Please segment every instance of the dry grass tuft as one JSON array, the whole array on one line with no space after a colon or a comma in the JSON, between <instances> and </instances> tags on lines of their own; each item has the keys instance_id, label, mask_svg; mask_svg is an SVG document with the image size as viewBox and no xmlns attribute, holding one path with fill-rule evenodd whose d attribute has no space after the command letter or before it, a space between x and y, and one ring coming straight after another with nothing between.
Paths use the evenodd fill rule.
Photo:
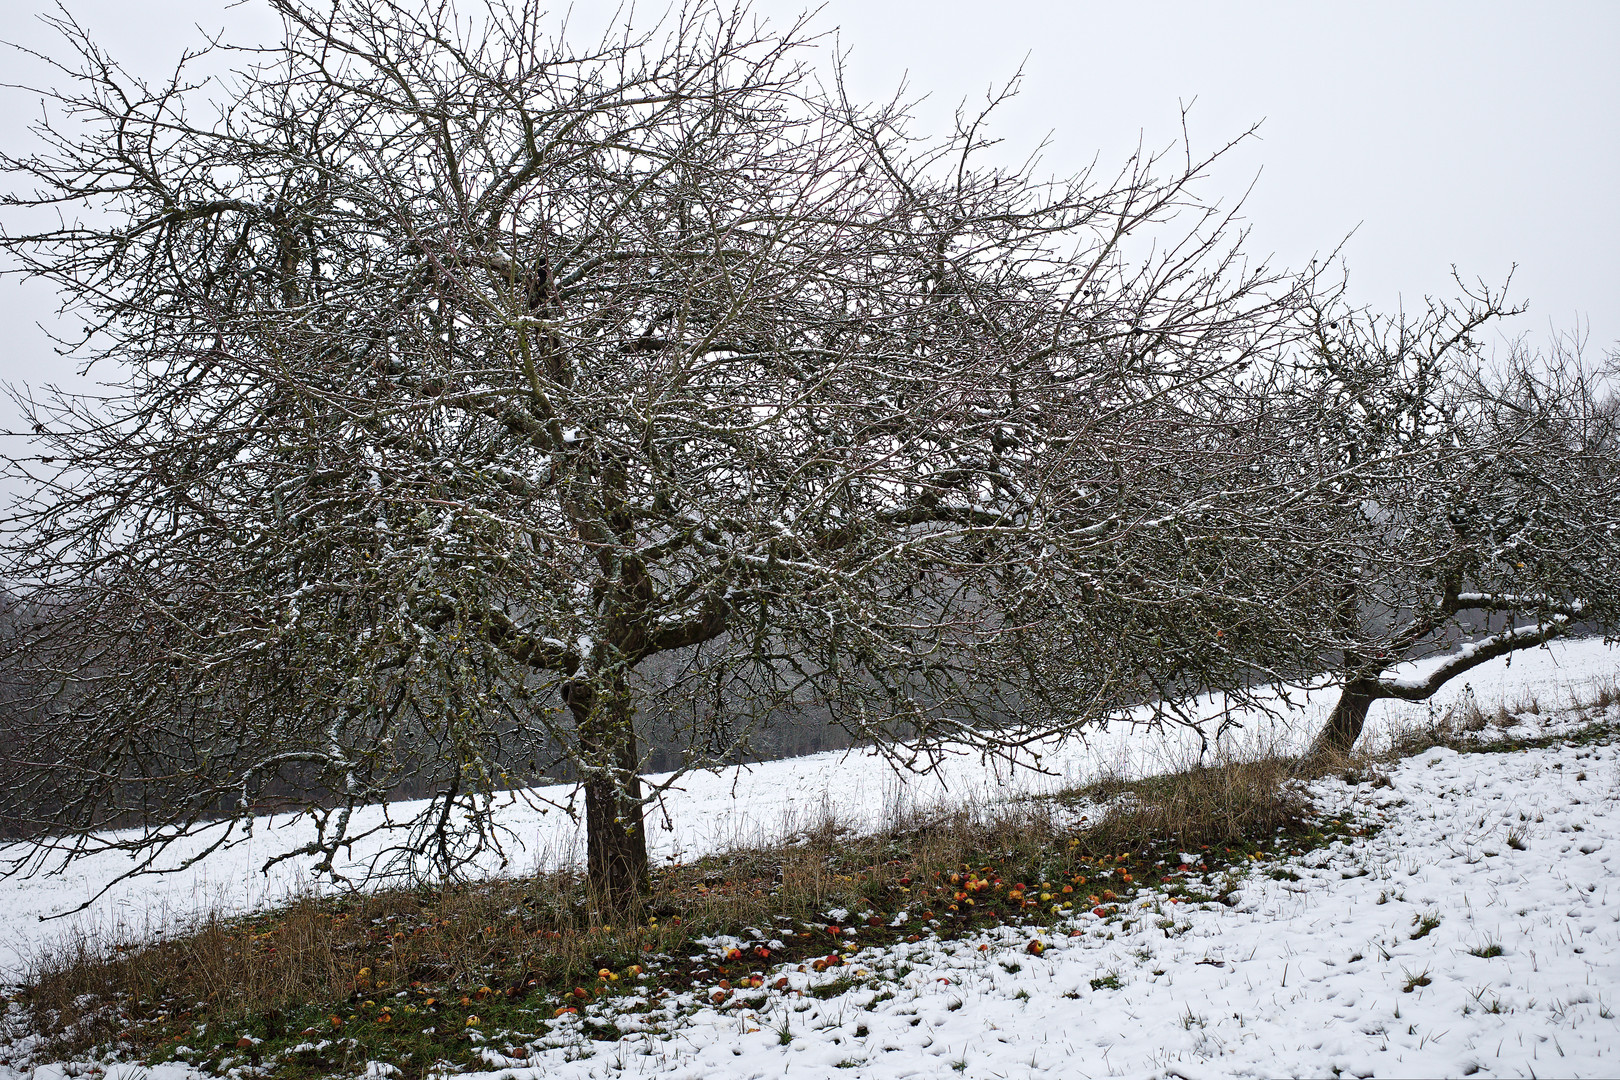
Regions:
<instances>
[{"instance_id":1,"label":"dry grass tuft","mask_svg":"<svg viewBox=\"0 0 1620 1080\"><path fill-rule=\"evenodd\" d=\"M1605 676L1595 679L1582 691L1578 691L1573 694L1575 707L1584 711L1588 710L1603 713L1620 703L1620 674L1610 673Z\"/></svg>"},{"instance_id":2,"label":"dry grass tuft","mask_svg":"<svg viewBox=\"0 0 1620 1080\"><path fill-rule=\"evenodd\" d=\"M1105 815L1087 834L1091 848L1125 850L1145 848L1173 841L1185 848L1234 844L1243 840L1258 841L1301 827L1308 809L1300 782L1323 771L1322 763L1279 756L1266 756L1248 760L1224 760L1163 776L1134 781L1106 780L1069 794L1108 806Z\"/></svg>"}]
</instances>

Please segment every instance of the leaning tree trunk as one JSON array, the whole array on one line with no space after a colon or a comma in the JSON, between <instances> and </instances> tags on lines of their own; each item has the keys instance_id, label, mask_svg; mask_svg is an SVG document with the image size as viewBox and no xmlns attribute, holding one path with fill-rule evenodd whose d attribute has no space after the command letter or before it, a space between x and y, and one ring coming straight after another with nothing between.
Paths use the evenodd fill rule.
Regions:
<instances>
[{"instance_id":1,"label":"leaning tree trunk","mask_svg":"<svg viewBox=\"0 0 1620 1080\"><path fill-rule=\"evenodd\" d=\"M1337 753L1349 753L1361 735L1371 703L1388 695L1379 691L1376 683L1369 680L1354 679L1344 685L1339 699L1324 728L1319 734L1312 747L1312 754Z\"/></svg>"},{"instance_id":2,"label":"leaning tree trunk","mask_svg":"<svg viewBox=\"0 0 1620 1080\"><path fill-rule=\"evenodd\" d=\"M649 890L649 859L643 820L638 747L633 725L633 715L626 688L604 696L594 688L576 683L570 689L568 702L575 718L581 745L581 760L587 767L583 785L585 790L588 880L593 891L609 907L622 910L637 903Z\"/></svg>"}]
</instances>

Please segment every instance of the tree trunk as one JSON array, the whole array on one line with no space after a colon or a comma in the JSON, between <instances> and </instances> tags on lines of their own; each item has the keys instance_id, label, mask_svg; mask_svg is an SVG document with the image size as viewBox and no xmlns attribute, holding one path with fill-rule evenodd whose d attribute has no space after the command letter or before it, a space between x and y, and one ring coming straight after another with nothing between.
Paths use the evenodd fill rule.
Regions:
<instances>
[{"instance_id":1,"label":"tree trunk","mask_svg":"<svg viewBox=\"0 0 1620 1080\"><path fill-rule=\"evenodd\" d=\"M625 687L610 696L599 695L595 689L575 683L570 689L568 703L575 717L581 745L581 762L587 766L583 785L585 789L588 881L595 895L612 910L623 910L636 905L649 891L649 860L643 819L638 747L633 725L633 714Z\"/></svg>"},{"instance_id":2,"label":"tree trunk","mask_svg":"<svg viewBox=\"0 0 1620 1080\"><path fill-rule=\"evenodd\" d=\"M1379 693L1374 683L1363 680L1352 680L1345 685L1338 701L1325 726L1313 744L1312 754L1335 753L1349 753L1361 735L1371 703L1387 695Z\"/></svg>"}]
</instances>

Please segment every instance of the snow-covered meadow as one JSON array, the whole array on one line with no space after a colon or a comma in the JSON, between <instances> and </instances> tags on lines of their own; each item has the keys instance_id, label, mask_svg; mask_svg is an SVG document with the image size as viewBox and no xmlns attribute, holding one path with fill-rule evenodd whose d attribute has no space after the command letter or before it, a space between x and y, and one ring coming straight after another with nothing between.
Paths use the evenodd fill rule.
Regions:
<instances>
[{"instance_id":1,"label":"snow-covered meadow","mask_svg":"<svg viewBox=\"0 0 1620 1080\"><path fill-rule=\"evenodd\" d=\"M1349 846L1341 843L1245 876L1236 908L1138 901L1141 916L1127 930L1089 914L1075 921L1076 936L1043 933L1044 954L1028 954L1029 935L1015 932L862 953L848 962L874 976L831 998L773 994L767 1008L740 1013L678 998L666 1003L666 1024L679 1023L676 1037L632 1037L619 1044L594 1043L572 1029L488 1061L512 1080L657 1075L675 1078L801 1076L1131 1077L1322 1076L1615 1076L1620 1069L1620 806L1620 745L1470 756L1437 747L1393 769L1390 788L1330 781L1314 785L1319 806L1384 822L1380 834ZM792 973L796 988L847 974L848 967L819 975Z\"/></svg>"},{"instance_id":2,"label":"snow-covered meadow","mask_svg":"<svg viewBox=\"0 0 1620 1080\"><path fill-rule=\"evenodd\" d=\"M675 1035L599 1044L565 1028L536 1043L507 1046L492 1032L490 1069L507 1076L917 1076L1540 1075L1620 1075L1620 881L1619 748L1609 745L1468 756L1437 748L1392 768L1390 788L1323 780L1315 788L1318 804L1384 821L1379 835L1281 864L1299 878L1248 875L1237 908L1159 905L1126 931L1084 915L1074 936L1049 935L1043 956L1027 954L1027 937L980 938L861 954L853 963L873 976L827 999L776 993L760 1011L716 1010L700 1000L672 998L662 1006L680 1018ZM903 808L999 799L1081 783L1104 774L1147 775L1196 761L1199 742L1188 732L1117 725L1090 738L1044 749L1040 771L988 767L976 758L956 757L935 775L898 777L879 759L851 752L819 755L682 780L655 829L657 858L683 857L834 818L860 828ZM122 883L73 919L42 923L38 917L71 909L123 870L122 856L96 856L52 877L0 881L0 969L12 977L71 920L125 935L148 932L207 910L245 911L307 886L292 866L265 877L255 871L267 854L299 842L302 829L265 821L252 842L218 853L185 873ZM1427 707L1379 702L1371 719L1373 740L1419 723L1471 694L1487 712L1503 704L1535 735L1557 708L1620 671L1620 652L1592 640L1561 643L1476 669ZM1303 746L1326 716L1332 693L1298 694L1290 714L1247 718L1226 737L1232 748ZM506 822L526 844L514 867L572 857L577 828L560 814L514 808ZM837 975L787 972L796 989Z\"/></svg>"}]
</instances>

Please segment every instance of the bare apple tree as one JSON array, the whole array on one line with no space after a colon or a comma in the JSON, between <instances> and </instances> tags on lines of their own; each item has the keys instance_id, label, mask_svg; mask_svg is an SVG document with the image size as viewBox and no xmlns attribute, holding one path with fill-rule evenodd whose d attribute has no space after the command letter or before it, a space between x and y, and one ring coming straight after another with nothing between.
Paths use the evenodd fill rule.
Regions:
<instances>
[{"instance_id":1,"label":"bare apple tree","mask_svg":"<svg viewBox=\"0 0 1620 1080\"><path fill-rule=\"evenodd\" d=\"M4 573L37 617L10 638L5 658L43 688L8 744L7 814L45 829L34 860L123 846L148 870L179 835L233 844L261 810L285 803L315 815L315 838L298 850L322 871L371 831L394 829L373 872L430 865L447 874L502 841L491 809L547 765L567 764L583 791L590 879L614 903L641 893L648 871L639 724L668 723L690 737L682 768L701 767L752 725L818 711L915 769L948 745L1007 755L1178 685L1246 685L1287 643L1265 635L1271 585L1245 545L1273 543L1223 431L1242 369L1296 334L1299 285L1243 258L1230 216L1194 191L1213 157L1137 155L1116 176L1057 180L985 163L984 115L964 115L952 136L919 139L903 106L858 106L814 77L814 38L700 4L644 36L623 29L584 51L551 39L537 7L493 5L469 21L444 4L271 0L287 28L282 44L244 52L227 101L186 74L153 86L127 75L73 22L42 151L8 158L11 270L53 283L84 332L68 345L115 387L105 397L24 394L40 452L12 465L32 486L11 521ZM432 776L433 799L409 821L356 814L411 772Z\"/></svg>"},{"instance_id":2,"label":"bare apple tree","mask_svg":"<svg viewBox=\"0 0 1620 1080\"><path fill-rule=\"evenodd\" d=\"M1297 488L1319 493L1300 509L1317 521L1308 529L1317 539L1308 572L1331 601L1325 617L1309 617L1308 608L1281 608L1342 688L1339 699L1316 743L1316 750L1347 751L1356 743L1375 700L1426 701L1446 683L1481 664L1568 634L1620 626L1620 441L1611 371L1583 359L1567 340L1540 354L1520 344L1504 361L1491 363L1481 342L1483 327L1514 310L1501 292L1481 286L1450 303L1434 302L1418 317L1379 318L1331 307L1311 307L1309 344L1288 366L1271 406L1277 427L1291 431L1289 454L1272 458Z\"/></svg>"}]
</instances>

